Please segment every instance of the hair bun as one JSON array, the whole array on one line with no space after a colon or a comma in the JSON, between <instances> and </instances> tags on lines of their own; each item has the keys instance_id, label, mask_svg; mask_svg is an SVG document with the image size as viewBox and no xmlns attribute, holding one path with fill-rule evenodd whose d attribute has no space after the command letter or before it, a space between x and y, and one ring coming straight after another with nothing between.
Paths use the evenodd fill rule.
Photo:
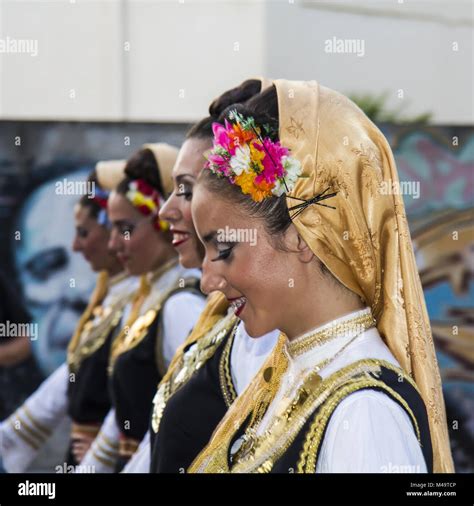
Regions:
<instances>
[{"instance_id":1,"label":"hair bun","mask_svg":"<svg viewBox=\"0 0 474 506\"><path fill-rule=\"evenodd\" d=\"M142 148L132 155L127 161L125 168L125 176L130 180L143 179L154 188L162 191L157 162L153 152L146 148Z\"/></svg>"},{"instance_id":2,"label":"hair bun","mask_svg":"<svg viewBox=\"0 0 474 506\"><path fill-rule=\"evenodd\" d=\"M225 109L233 104L236 104L244 102L248 100L256 94L260 93L262 84L260 79L249 79L240 84L240 85L225 92L212 102L209 107L209 113L212 118L217 119Z\"/></svg>"}]
</instances>

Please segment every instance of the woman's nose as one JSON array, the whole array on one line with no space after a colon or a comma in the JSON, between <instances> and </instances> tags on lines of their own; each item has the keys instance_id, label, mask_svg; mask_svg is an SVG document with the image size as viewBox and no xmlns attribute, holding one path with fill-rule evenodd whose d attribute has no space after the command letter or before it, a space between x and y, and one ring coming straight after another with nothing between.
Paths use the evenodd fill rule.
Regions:
<instances>
[{"instance_id":1,"label":"woman's nose","mask_svg":"<svg viewBox=\"0 0 474 506\"><path fill-rule=\"evenodd\" d=\"M202 293L208 294L214 291L218 290L223 292L227 285L226 279L222 275L215 270L217 270L213 263L207 260L207 256L205 256L202 266L202 273L200 285Z\"/></svg>"},{"instance_id":2,"label":"woman's nose","mask_svg":"<svg viewBox=\"0 0 474 506\"><path fill-rule=\"evenodd\" d=\"M82 249L81 242L78 236L76 235L74 238L72 246L73 251L76 252L80 252Z\"/></svg>"},{"instance_id":3,"label":"woman's nose","mask_svg":"<svg viewBox=\"0 0 474 506\"><path fill-rule=\"evenodd\" d=\"M176 196L174 191L168 199L161 208L159 212L159 219L171 222L178 221L181 215L179 208L179 204Z\"/></svg>"},{"instance_id":4,"label":"woman's nose","mask_svg":"<svg viewBox=\"0 0 474 506\"><path fill-rule=\"evenodd\" d=\"M110 233L110 237L108 243L108 249L114 252L120 251L121 237L117 230L113 227Z\"/></svg>"}]
</instances>

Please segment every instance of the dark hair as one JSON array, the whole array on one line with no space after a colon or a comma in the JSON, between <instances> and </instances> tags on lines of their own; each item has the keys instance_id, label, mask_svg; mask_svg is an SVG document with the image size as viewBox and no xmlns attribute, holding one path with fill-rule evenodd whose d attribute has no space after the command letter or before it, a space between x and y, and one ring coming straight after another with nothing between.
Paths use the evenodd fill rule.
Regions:
<instances>
[{"instance_id":1,"label":"dark hair","mask_svg":"<svg viewBox=\"0 0 474 506\"><path fill-rule=\"evenodd\" d=\"M242 193L240 187L230 184L226 178L217 176L209 170L203 170L199 178L210 191L217 193L224 199L238 205L251 215L264 220L265 227L269 235L278 239L287 229L291 223L285 195L269 197L260 202L256 202L248 195ZM252 116L257 125L268 125L271 132L268 136L274 141L278 140L279 123L278 118L278 102L275 86L271 87L256 95L243 104L234 104L224 109L216 121L223 124L231 110L236 110L245 117Z\"/></svg>"},{"instance_id":2,"label":"dark hair","mask_svg":"<svg viewBox=\"0 0 474 506\"><path fill-rule=\"evenodd\" d=\"M212 123L217 121L224 110L235 104L244 103L260 92L261 88L261 81L257 79L250 79L245 81L240 85L225 92L213 101L209 107L209 115L192 126L186 135L186 139L194 138L201 139L212 139L213 134L212 129Z\"/></svg>"},{"instance_id":3,"label":"dark hair","mask_svg":"<svg viewBox=\"0 0 474 506\"><path fill-rule=\"evenodd\" d=\"M262 219L267 232L273 240L276 247L284 250L282 237L292 222L288 209L286 195L268 197L260 202L254 201L249 195L243 194L240 188L236 185L230 184L226 178L220 177L208 170L203 170L197 180L202 183L211 191L217 193L226 200L239 206L250 215ZM235 110L245 117L250 116L254 118L257 125L268 125L269 131L268 135L273 142L279 140L279 112L276 88L273 85L262 92L254 96L243 104L232 105L223 110L216 122L223 123L231 110ZM320 270L323 274L328 276L339 286L343 286L332 274L323 262L319 261Z\"/></svg>"},{"instance_id":4,"label":"dark hair","mask_svg":"<svg viewBox=\"0 0 474 506\"><path fill-rule=\"evenodd\" d=\"M159 192L164 197L166 197L160 175L158 163L152 151L147 148L143 148L136 152L128 159L124 170L125 174L125 178L119 183L116 189L117 193L122 194L126 194L129 188L130 182L138 179L142 179Z\"/></svg>"},{"instance_id":5,"label":"dark hair","mask_svg":"<svg viewBox=\"0 0 474 506\"><path fill-rule=\"evenodd\" d=\"M89 195L83 195L79 200L79 204L83 209L88 209L90 217L91 217L97 220L100 212L103 209L95 199L89 197ZM90 172L87 179L87 183L91 183L95 186L102 188L98 181L97 176L95 169Z\"/></svg>"}]
</instances>

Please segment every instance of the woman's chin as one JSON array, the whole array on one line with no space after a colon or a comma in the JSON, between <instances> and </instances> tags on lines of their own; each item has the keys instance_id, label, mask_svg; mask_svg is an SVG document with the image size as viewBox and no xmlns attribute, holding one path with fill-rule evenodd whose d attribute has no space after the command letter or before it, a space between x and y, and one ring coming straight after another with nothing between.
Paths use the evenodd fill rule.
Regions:
<instances>
[{"instance_id":1,"label":"woman's chin","mask_svg":"<svg viewBox=\"0 0 474 506\"><path fill-rule=\"evenodd\" d=\"M130 263L126 262L124 265L124 267L129 276L139 276L148 272L149 271L145 270L141 267L136 266Z\"/></svg>"},{"instance_id":2,"label":"woman's chin","mask_svg":"<svg viewBox=\"0 0 474 506\"><path fill-rule=\"evenodd\" d=\"M179 263L184 267L188 269L198 268L199 270L202 266L202 260L193 252L179 252Z\"/></svg>"},{"instance_id":3,"label":"woman's chin","mask_svg":"<svg viewBox=\"0 0 474 506\"><path fill-rule=\"evenodd\" d=\"M273 330L272 328L268 328L264 325L254 319L250 318L243 313L241 319L244 324L246 333L252 338L258 338L263 336Z\"/></svg>"},{"instance_id":4,"label":"woman's chin","mask_svg":"<svg viewBox=\"0 0 474 506\"><path fill-rule=\"evenodd\" d=\"M184 267L189 269L196 268L201 268L203 259L199 252L195 242L191 236L190 238L175 248L179 256L179 263Z\"/></svg>"}]
</instances>

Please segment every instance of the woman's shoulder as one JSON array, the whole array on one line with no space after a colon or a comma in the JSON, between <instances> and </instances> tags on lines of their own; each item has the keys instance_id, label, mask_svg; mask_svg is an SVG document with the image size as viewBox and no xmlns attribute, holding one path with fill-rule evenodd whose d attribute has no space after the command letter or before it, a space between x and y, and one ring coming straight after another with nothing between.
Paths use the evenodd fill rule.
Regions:
<instances>
[{"instance_id":1,"label":"woman's shoulder","mask_svg":"<svg viewBox=\"0 0 474 506\"><path fill-rule=\"evenodd\" d=\"M318 466L322 472L349 472L353 470L359 472L403 472L402 466L411 466L409 472L426 472L426 466L420 446L411 421L406 411L394 400L383 392L369 389L364 389L353 393L342 400L334 411L328 423L318 462Z\"/></svg>"}]
</instances>

